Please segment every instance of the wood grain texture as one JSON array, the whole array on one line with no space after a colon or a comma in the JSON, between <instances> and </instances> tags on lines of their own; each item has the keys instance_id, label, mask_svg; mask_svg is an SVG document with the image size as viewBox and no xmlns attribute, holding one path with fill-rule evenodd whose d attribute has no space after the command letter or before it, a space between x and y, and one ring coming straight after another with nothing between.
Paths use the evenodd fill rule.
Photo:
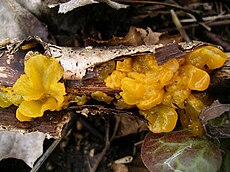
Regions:
<instances>
[{"instance_id":1,"label":"wood grain texture","mask_svg":"<svg viewBox=\"0 0 230 172\"><path fill-rule=\"evenodd\" d=\"M72 116L70 112L64 111L66 110L55 112L46 112L42 118L37 118L34 120L30 122L21 122L17 120L15 116L17 107L13 106L12 106L8 108L0 108L0 118L1 116L0 125L0 130L16 131L21 133L25 133L37 131L45 133L47 138L57 138L61 136L61 132L65 124L66 124L70 121L71 117Z\"/></svg>"}]
</instances>

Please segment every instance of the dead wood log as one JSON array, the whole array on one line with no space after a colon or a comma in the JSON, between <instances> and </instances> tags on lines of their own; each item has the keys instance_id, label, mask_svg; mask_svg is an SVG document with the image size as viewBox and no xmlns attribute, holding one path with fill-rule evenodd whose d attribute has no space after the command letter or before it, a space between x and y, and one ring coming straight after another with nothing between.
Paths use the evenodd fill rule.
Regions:
<instances>
[{"instance_id":1,"label":"dead wood log","mask_svg":"<svg viewBox=\"0 0 230 172\"><path fill-rule=\"evenodd\" d=\"M79 48L77 49L65 47L60 47L43 42L39 37L30 37L23 41L9 42L4 45L0 45L0 86L12 86L24 71L24 60L31 51L55 57L59 60L65 70L63 79L66 87L67 93L79 95L89 95L95 91L102 91L110 95L113 95L122 91L118 89L112 89L105 86L104 82L97 79L95 71L95 66L114 59L120 59L141 54L154 54L158 63L162 64L171 58L179 58L185 55L186 51L190 51L195 47L203 45L205 43L198 42L188 43L190 44L182 43L174 43L166 45L141 46L135 47L127 47L95 48L90 47L86 48ZM38 118L31 122L19 122L15 117L15 113L16 107L12 107L4 109L0 108L0 113L1 117L0 128L2 130L12 130L22 132L40 131L46 133L48 137L59 137L61 134L62 127L71 119L71 113L65 110L58 112L48 112L42 118ZM220 86L227 80L229 83L229 64L227 62L226 65L212 76L216 79L212 81ZM221 70L228 71L228 73L223 74ZM28 45L29 48L23 48L23 46Z\"/></svg>"},{"instance_id":2,"label":"dead wood log","mask_svg":"<svg viewBox=\"0 0 230 172\"><path fill-rule=\"evenodd\" d=\"M37 131L42 132L46 134L46 138L57 138L61 137L61 133L64 126L66 124L70 121L72 115L71 112L65 111L51 112L45 113L45 115L41 118L37 118L36 120L29 122L23 122L23 123L17 120L15 116L17 107L13 106L12 106L8 108L0 108L0 114L1 118L0 123L0 130L14 131L22 133L34 132Z\"/></svg>"},{"instance_id":3,"label":"dead wood log","mask_svg":"<svg viewBox=\"0 0 230 172\"><path fill-rule=\"evenodd\" d=\"M214 92L218 92L223 94L227 94L230 93L230 88L229 90L230 86L230 55L228 52L228 58L223 67L213 72L212 77L211 83L211 87Z\"/></svg>"}]
</instances>

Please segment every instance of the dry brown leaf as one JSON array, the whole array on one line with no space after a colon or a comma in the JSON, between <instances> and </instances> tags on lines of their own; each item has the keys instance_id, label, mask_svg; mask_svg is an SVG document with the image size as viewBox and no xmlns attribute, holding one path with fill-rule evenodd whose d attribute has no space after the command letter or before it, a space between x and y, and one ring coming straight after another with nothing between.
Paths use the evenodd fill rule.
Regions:
<instances>
[{"instance_id":1,"label":"dry brown leaf","mask_svg":"<svg viewBox=\"0 0 230 172\"><path fill-rule=\"evenodd\" d=\"M20 5L20 4L13 0L7 0L3 1L0 1L0 26L1 24L0 41L1 39L10 38L14 38L23 39L31 35L36 35L41 37L42 39L47 41L48 33L47 29L44 24L43 24L31 13Z\"/></svg>"},{"instance_id":2,"label":"dry brown leaf","mask_svg":"<svg viewBox=\"0 0 230 172\"><path fill-rule=\"evenodd\" d=\"M147 124L143 121L139 119L136 118L136 117L129 115L122 114L121 116L115 116L117 117L121 117L120 119L120 123L118 128L118 132L117 132L116 136L120 137L125 136L130 134L139 133L139 132L148 130Z\"/></svg>"},{"instance_id":3,"label":"dry brown leaf","mask_svg":"<svg viewBox=\"0 0 230 172\"><path fill-rule=\"evenodd\" d=\"M115 172L128 172L128 169L126 165L124 164L113 163L111 166L112 170Z\"/></svg>"},{"instance_id":4,"label":"dry brown leaf","mask_svg":"<svg viewBox=\"0 0 230 172\"><path fill-rule=\"evenodd\" d=\"M224 112L229 111L230 111L230 104L222 104L217 100L215 101L209 106L204 109L203 110L200 115L200 117L202 121L202 122L205 126L209 120L214 119L221 116Z\"/></svg>"},{"instance_id":5,"label":"dry brown leaf","mask_svg":"<svg viewBox=\"0 0 230 172\"><path fill-rule=\"evenodd\" d=\"M147 45L147 46L159 44L167 45L167 44L175 42L179 42L183 40L182 39L180 35L170 36L167 34L163 32L154 32L148 27L147 29L139 28L132 26L129 28L129 32L123 37L121 37L113 36L112 39L108 40L94 40L89 38L87 41L94 43L95 42L98 44L102 44L116 46L118 45L133 46Z\"/></svg>"},{"instance_id":6,"label":"dry brown leaf","mask_svg":"<svg viewBox=\"0 0 230 172\"><path fill-rule=\"evenodd\" d=\"M206 134L211 137L220 138L229 138L230 136L230 125L229 121L230 117L230 104L222 104L217 100L216 100L209 106L204 109L203 110L200 115L200 118L206 131Z\"/></svg>"},{"instance_id":7,"label":"dry brown leaf","mask_svg":"<svg viewBox=\"0 0 230 172\"><path fill-rule=\"evenodd\" d=\"M136 28L137 32L139 32L141 34L143 41L145 45L153 45L158 44L159 41L161 36L165 34L163 33L158 32L154 32L150 29L152 28L150 28L149 27L145 30L141 28Z\"/></svg>"},{"instance_id":8,"label":"dry brown leaf","mask_svg":"<svg viewBox=\"0 0 230 172\"><path fill-rule=\"evenodd\" d=\"M45 134L40 132L34 132L26 134L23 135L23 134L16 132L4 131L0 131L0 160L8 158L14 158L23 160L26 164L32 168L35 161L42 155L43 151L43 142L45 138Z\"/></svg>"},{"instance_id":9,"label":"dry brown leaf","mask_svg":"<svg viewBox=\"0 0 230 172\"><path fill-rule=\"evenodd\" d=\"M140 28L137 28L133 26L132 25L129 29L128 33L123 37L121 37L113 36L112 39L103 41L99 40L92 40L90 41L94 41L99 44L106 44L115 46L118 45L132 46L149 45L154 45L158 43L159 41L159 37L165 33L155 32L154 33L151 29L151 28L144 29Z\"/></svg>"}]
</instances>

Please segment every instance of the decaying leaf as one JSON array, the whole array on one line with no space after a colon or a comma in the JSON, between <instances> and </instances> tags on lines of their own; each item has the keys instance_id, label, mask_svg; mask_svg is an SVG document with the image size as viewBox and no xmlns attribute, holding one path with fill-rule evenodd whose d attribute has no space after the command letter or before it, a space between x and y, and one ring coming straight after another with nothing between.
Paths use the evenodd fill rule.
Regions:
<instances>
[{"instance_id":1,"label":"decaying leaf","mask_svg":"<svg viewBox=\"0 0 230 172\"><path fill-rule=\"evenodd\" d=\"M14 158L23 160L26 164L32 168L35 161L42 155L43 151L43 142L45 138L45 134L40 132L32 132L24 135L20 133L16 132L4 131L0 131L0 145L1 143L0 150L0 160L8 158Z\"/></svg>"},{"instance_id":2,"label":"decaying leaf","mask_svg":"<svg viewBox=\"0 0 230 172\"><path fill-rule=\"evenodd\" d=\"M20 39L24 39L30 35L36 35L41 37L42 39L47 41L48 32L47 29L44 24L43 24L31 13L22 7L17 1L11 0L7 0L5 1L0 1L0 22L1 26L0 39L10 38L13 39L15 38Z\"/></svg>"},{"instance_id":3,"label":"decaying leaf","mask_svg":"<svg viewBox=\"0 0 230 172\"><path fill-rule=\"evenodd\" d=\"M121 45L130 46L136 46L145 45L149 46L152 45L161 44L166 45L170 43L178 42L182 41L181 37L177 35L173 36L169 36L168 34L161 32L154 32L148 27L147 29L139 28L132 26L129 28L129 32L123 37L121 37L113 36L112 39L108 40L96 40L90 39L90 41L95 42L98 44L103 44L115 46Z\"/></svg>"},{"instance_id":4,"label":"decaying leaf","mask_svg":"<svg viewBox=\"0 0 230 172\"><path fill-rule=\"evenodd\" d=\"M111 166L111 168L112 168L114 172L128 172L128 169L126 165L124 164L113 163Z\"/></svg>"},{"instance_id":5,"label":"decaying leaf","mask_svg":"<svg viewBox=\"0 0 230 172\"><path fill-rule=\"evenodd\" d=\"M200 115L200 117L208 135L218 138L229 138L230 136L230 123L229 125L230 117L230 112L229 114L230 108L230 104L222 104L217 100L210 105L210 106L205 108Z\"/></svg>"},{"instance_id":6,"label":"decaying leaf","mask_svg":"<svg viewBox=\"0 0 230 172\"><path fill-rule=\"evenodd\" d=\"M207 124L207 123L209 120L214 119L222 115L224 112L229 111L230 111L230 104L222 104L217 100L213 102L210 106L205 108L200 115L200 117L203 122L203 124Z\"/></svg>"},{"instance_id":7,"label":"decaying leaf","mask_svg":"<svg viewBox=\"0 0 230 172\"><path fill-rule=\"evenodd\" d=\"M148 128L147 129L147 124L143 121L134 117L134 116L123 114L120 116L120 115L116 117L122 117L120 119L120 121L118 131L116 135L117 137L122 136L120 137L125 136L131 134L138 133L142 131L146 131Z\"/></svg>"},{"instance_id":8,"label":"decaying leaf","mask_svg":"<svg viewBox=\"0 0 230 172\"><path fill-rule=\"evenodd\" d=\"M157 134L149 133L146 137L142 146L141 154L143 162L147 168L151 171L163 172L176 171L186 171L190 172L195 171L201 171L205 170L211 172L216 172L220 168L222 160L221 153L219 149L212 143L205 138L201 138L195 137L189 132L185 130L180 131L175 131L168 134Z\"/></svg>"},{"instance_id":9,"label":"decaying leaf","mask_svg":"<svg viewBox=\"0 0 230 172\"><path fill-rule=\"evenodd\" d=\"M71 0L69 1L64 3L54 4L50 4L49 7L52 8L58 5L59 5L59 9L58 13L66 13L73 10L74 9L87 5L97 3L101 2L100 1L92 0ZM129 7L128 6L128 5L121 4L114 2L110 0L103 0L105 1L101 1L106 3L110 6L116 9L125 8Z\"/></svg>"}]
</instances>

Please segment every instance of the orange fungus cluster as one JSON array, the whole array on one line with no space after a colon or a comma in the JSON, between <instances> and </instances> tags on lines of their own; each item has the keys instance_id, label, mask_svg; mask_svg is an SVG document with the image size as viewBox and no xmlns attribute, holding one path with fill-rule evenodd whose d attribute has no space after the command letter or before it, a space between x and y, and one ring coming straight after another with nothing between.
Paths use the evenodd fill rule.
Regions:
<instances>
[{"instance_id":1,"label":"orange fungus cluster","mask_svg":"<svg viewBox=\"0 0 230 172\"><path fill-rule=\"evenodd\" d=\"M193 109L196 113L200 113L203 107L202 102L195 97L192 93L193 90L198 91L204 91L209 87L210 81L209 71L221 67L228 57L222 51L215 47L211 46L204 46L196 49L179 59L171 59L162 65L158 65L153 55L144 55L133 58L125 58L124 60L116 62L115 70L109 75L105 79L106 86L112 88L119 88L121 89L119 101L121 101L128 105L137 107L142 115L149 121L149 128L153 133L167 132L172 131L176 125L178 118L177 109L184 109L188 106ZM193 120L193 124L200 120L196 117L197 120Z\"/></svg>"}]
</instances>

